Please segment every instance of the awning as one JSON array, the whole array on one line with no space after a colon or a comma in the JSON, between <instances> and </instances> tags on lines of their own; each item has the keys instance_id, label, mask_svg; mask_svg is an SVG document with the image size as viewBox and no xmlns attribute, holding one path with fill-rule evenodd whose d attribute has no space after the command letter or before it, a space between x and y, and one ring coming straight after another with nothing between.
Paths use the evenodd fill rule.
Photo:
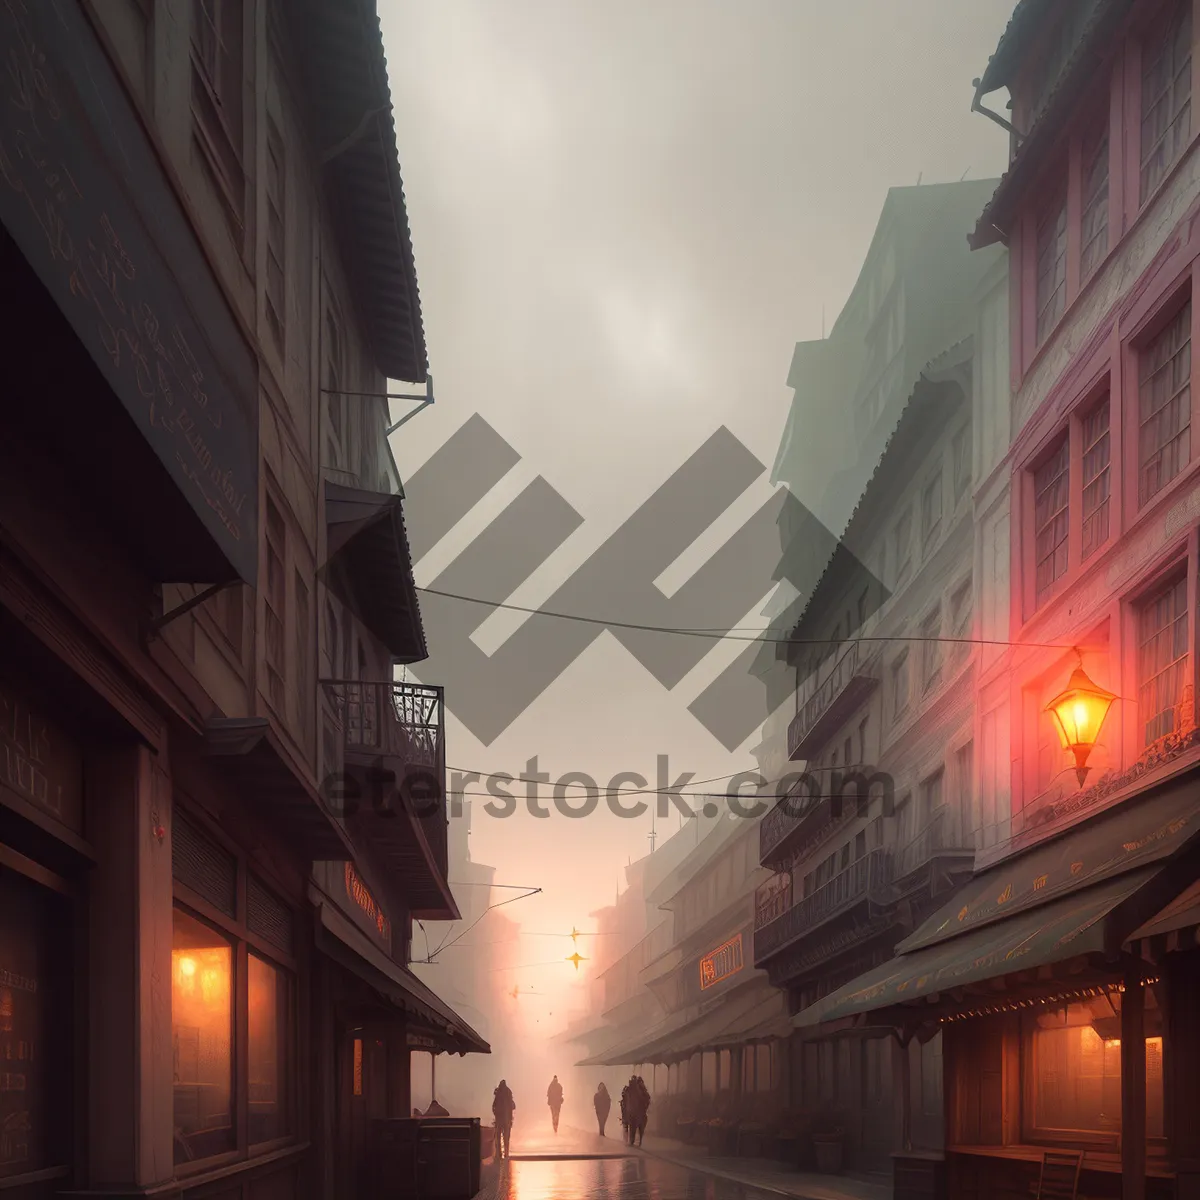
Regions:
<instances>
[{"instance_id":1,"label":"awning","mask_svg":"<svg viewBox=\"0 0 1200 1200\"><path fill-rule=\"evenodd\" d=\"M763 999L746 1013L735 1016L723 1030L708 1043L712 1049L787 1038L792 1030L791 1019L787 1011L785 994L781 991L771 988L772 994Z\"/></svg>"},{"instance_id":2,"label":"awning","mask_svg":"<svg viewBox=\"0 0 1200 1200\"><path fill-rule=\"evenodd\" d=\"M639 1031L634 1037L625 1036L613 1042L609 1048L577 1063L576 1066L614 1066L628 1064L636 1064L645 1060L635 1055L645 1046L673 1031L683 1028L694 1017L688 1012L676 1012L669 1015L648 1031Z\"/></svg>"},{"instance_id":3,"label":"awning","mask_svg":"<svg viewBox=\"0 0 1200 1200\"><path fill-rule=\"evenodd\" d=\"M897 951L902 955L1031 909L1136 869L1163 861L1182 851L1200 836L1200 810L1195 773L1190 773L1156 793L1144 795L1095 820L1069 830L976 876L911 936L898 944Z\"/></svg>"},{"instance_id":4,"label":"awning","mask_svg":"<svg viewBox=\"0 0 1200 1200\"><path fill-rule=\"evenodd\" d=\"M393 1004L436 1034L435 1039L443 1049L459 1054L491 1052L489 1044L433 992L402 965L394 961L378 948L346 917L327 901L320 901L316 933L317 948L384 996Z\"/></svg>"},{"instance_id":5,"label":"awning","mask_svg":"<svg viewBox=\"0 0 1200 1200\"><path fill-rule=\"evenodd\" d=\"M1135 907L1140 894L1160 876L1160 870L1150 867L1124 875L999 922L898 957L860 977L799 1013L793 1020L795 1027L809 1027L881 1010L1008 974L1048 965L1091 953L1116 951L1132 926L1119 920L1123 906ZM1131 916L1134 929L1143 916Z\"/></svg>"},{"instance_id":6,"label":"awning","mask_svg":"<svg viewBox=\"0 0 1200 1200\"><path fill-rule=\"evenodd\" d=\"M663 1062L686 1058L699 1051L715 1048L720 1036L763 1002L762 985L754 985L725 996L713 1006L676 1024L672 1029L652 1037L633 1047L626 1062Z\"/></svg>"},{"instance_id":7,"label":"awning","mask_svg":"<svg viewBox=\"0 0 1200 1200\"><path fill-rule=\"evenodd\" d=\"M326 481L327 562L320 573L323 581L388 649L398 663L411 664L428 658L402 510L402 496L346 488Z\"/></svg>"},{"instance_id":8,"label":"awning","mask_svg":"<svg viewBox=\"0 0 1200 1200\"><path fill-rule=\"evenodd\" d=\"M208 721L205 732L206 749L250 805L262 811L277 827L282 837L293 842L314 861L345 861L354 857L350 842L344 830L328 809L316 787L295 769L268 720L264 718L215 718Z\"/></svg>"}]
</instances>

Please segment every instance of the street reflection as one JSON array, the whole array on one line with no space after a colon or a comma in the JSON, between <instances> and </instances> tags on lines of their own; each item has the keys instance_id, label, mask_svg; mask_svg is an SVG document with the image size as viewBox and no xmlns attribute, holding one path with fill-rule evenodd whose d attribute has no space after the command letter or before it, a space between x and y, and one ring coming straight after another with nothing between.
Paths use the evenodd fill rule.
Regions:
<instances>
[{"instance_id":1,"label":"street reflection","mask_svg":"<svg viewBox=\"0 0 1200 1200\"><path fill-rule=\"evenodd\" d=\"M498 1200L769 1200L769 1194L658 1160L637 1156L621 1159L588 1159L516 1160L508 1162L497 1191Z\"/></svg>"}]
</instances>

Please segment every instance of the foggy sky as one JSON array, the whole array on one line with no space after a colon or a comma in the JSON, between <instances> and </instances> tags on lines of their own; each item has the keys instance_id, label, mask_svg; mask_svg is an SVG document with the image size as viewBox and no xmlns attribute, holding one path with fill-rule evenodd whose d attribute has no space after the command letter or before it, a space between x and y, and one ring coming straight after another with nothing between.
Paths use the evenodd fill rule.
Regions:
<instances>
[{"instance_id":1,"label":"foggy sky","mask_svg":"<svg viewBox=\"0 0 1200 1200\"><path fill-rule=\"evenodd\" d=\"M1005 133L970 110L972 88L1007 21L1015 0L603 0L379 0L436 403L403 428L393 445L404 478L477 411L524 457L522 463L415 571L424 585L534 476L541 473L585 518L584 525L511 602L536 606L722 423L770 468L792 396L785 383L794 343L830 328L856 277L889 186L999 175L1008 154ZM688 714L686 705L741 647L726 644L668 694L605 633L516 724L487 748L451 722L447 758L452 767L519 774L534 753L551 775L581 769L603 782L623 769L654 779L656 754L702 778L750 768L753 740L731 757ZM586 820L487 819L477 803L472 856L498 866L497 882L542 886L544 894L503 910L531 931L586 929L588 912L613 900L620 867L646 851L650 823L596 813ZM535 1027L560 1023L573 968L555 961L508 980L547 993ZM663 584L668 593L767 498L766 475ZM515 626L515 614L499 614L477 639L488 652ZM523 964L557 960L544 938L525 940Z\"/></svg>"}]
</instances>

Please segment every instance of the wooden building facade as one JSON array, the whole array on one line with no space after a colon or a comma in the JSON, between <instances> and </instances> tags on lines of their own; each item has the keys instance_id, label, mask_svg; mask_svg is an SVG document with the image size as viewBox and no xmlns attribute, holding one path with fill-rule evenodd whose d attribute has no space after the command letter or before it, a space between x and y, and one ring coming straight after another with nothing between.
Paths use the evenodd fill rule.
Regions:
<instances>
[{"instance_id":1,"label":"wooden building facade","mask_svg":"<svg viewBox=\"0 0 1200 1200\"><path fill-rule=\"evenodd\" d=\"M462 1052L488 1047L405 967L413 915L456 915L446 879L443 728L440 690L394 685L392 665L426 655L403 529L401 489L387 441L387 378L425 381L427 366L377 19L366 0L287 4L253 0L15 0L0 12L6 59L0 110L0 271L5 281L5 391L0 450L0 1185L12 1197L190 1195L253 1200L356 1195L356 1151L371 1117L408 1114L408 1052L413 1043Z\"/></svg>"}]
</instances>

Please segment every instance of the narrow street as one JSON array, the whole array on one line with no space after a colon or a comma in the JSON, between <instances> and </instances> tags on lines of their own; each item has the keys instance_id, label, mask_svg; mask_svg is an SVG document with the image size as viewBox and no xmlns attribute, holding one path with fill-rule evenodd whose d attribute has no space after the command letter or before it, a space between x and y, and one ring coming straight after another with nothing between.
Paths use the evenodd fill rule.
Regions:
<instances>
[{"instance_id":1,"label":"narrow street","mask_svg":"<svg viewBox=\"0 0 1200 1200\"><path fill-rule=\"evenodd\" d=\"M747 1187L697 1170L659 1159L644 1151L622 1144L619 1125L613 1138L562 1126L558 1134L540 1126L523 1134L515 1127L510 1161L494 1164L488 1173L492 1187L484 1192L498 1200L572 1200L585 1197L623 1200L754 1200L779 1194Z\"/></svg>"},{"instance_id":2,"label":"narrow street","mask_svg":"<svg viewBox=\"0 0 1200 1200\"><path fill-rule=\"evenodd\" d=\"M643 1148L624 1145L618 1124L615 1136L600 1137L594 1133L562 1125L557 1135L540 1121L535 1128L524 1131L514 1128L511 1158L506 1162L489 1164L484 1173L483 1200L564 1200L577 1197L601 1197L616 1200L765 1200L769 1197L795 1197L807 1200L884 1200L891 1189L848 1178L819 1178L748 1160L709 1159L702 1153L663 1138L648 1136Z\"/></svg>"}]
</instances>

